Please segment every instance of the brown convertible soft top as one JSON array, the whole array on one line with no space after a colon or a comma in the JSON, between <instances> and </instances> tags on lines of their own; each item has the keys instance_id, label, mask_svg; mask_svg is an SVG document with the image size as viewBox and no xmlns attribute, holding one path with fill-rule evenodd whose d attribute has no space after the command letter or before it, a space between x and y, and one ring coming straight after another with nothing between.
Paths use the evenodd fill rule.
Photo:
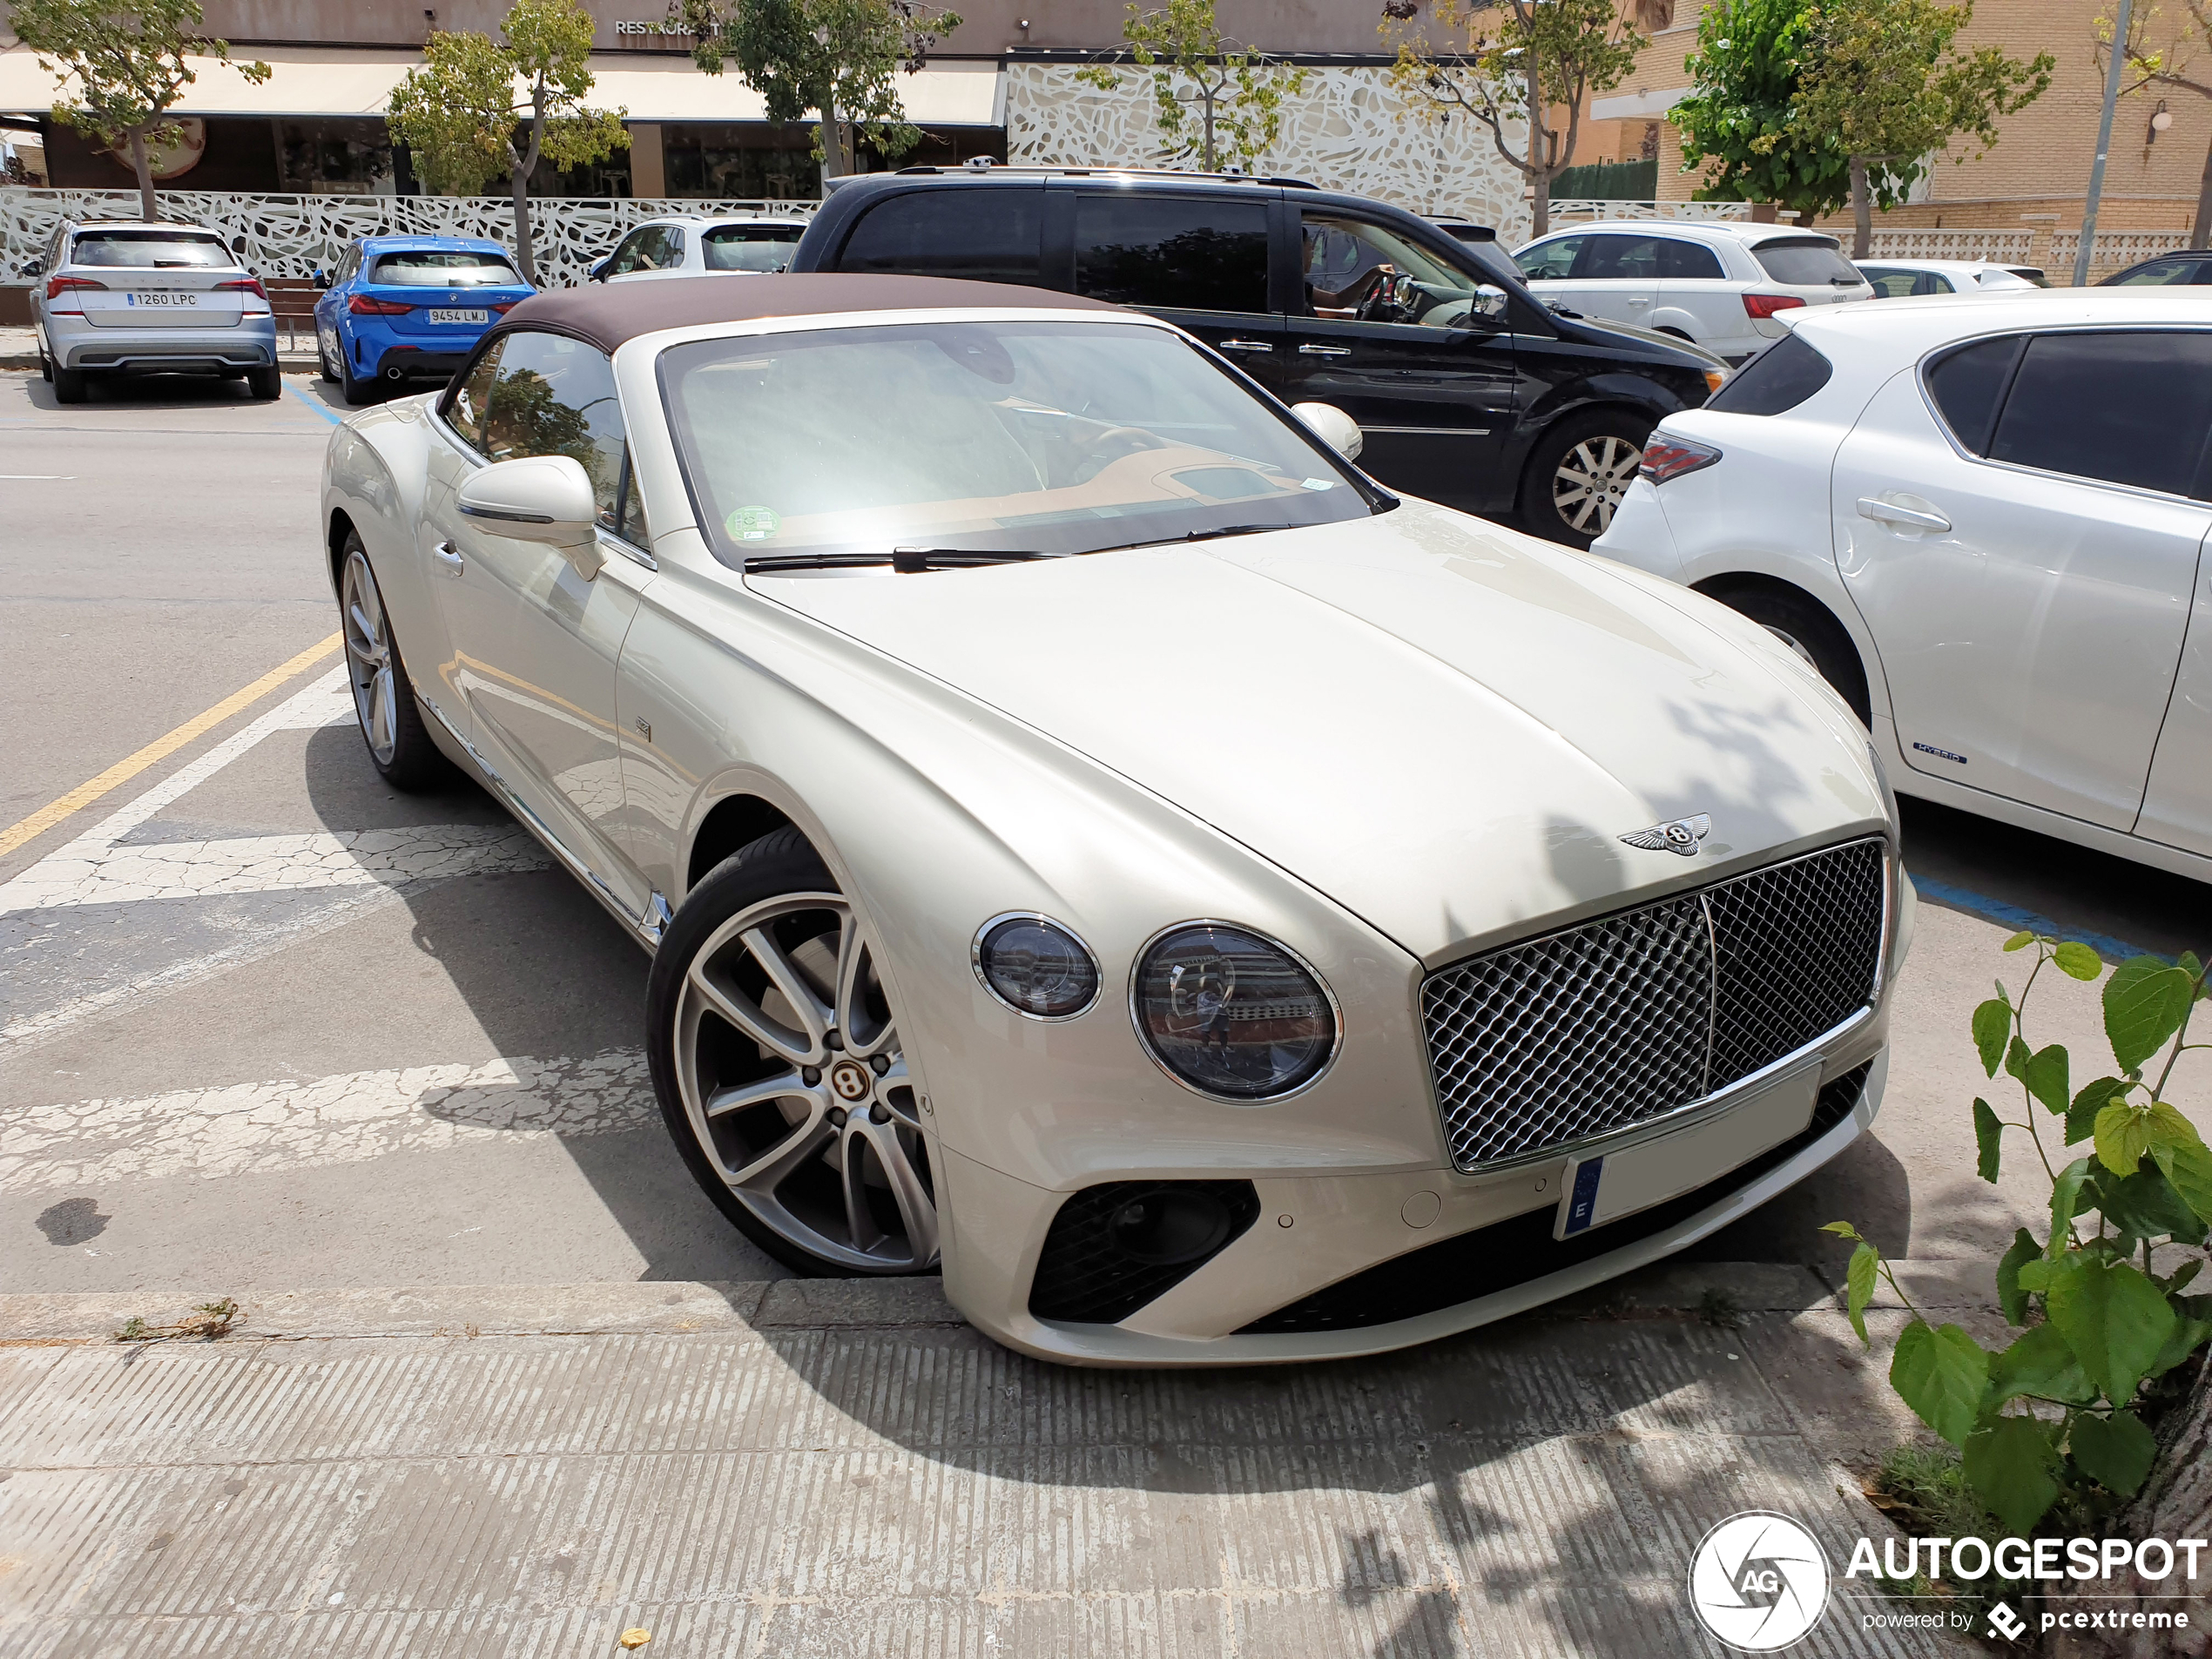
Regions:
<instances>
[{"instance_id":1,"label":"brown convertible soft top","mask_svg":"<svg viewBox=\"0 0 2212 1659\"><path fill-rule=\"evenodd\" d=\"M543 292L514 307L493 334L533 326L553 328L590 342L610 353L627 340L654 332L725 322L868 312L974 307L1082 309L1111 312L1120 308L1076 294L989 282L898 275L813 273L807 274L711 275L590 285Z\"/></svg>"}]
</instances>

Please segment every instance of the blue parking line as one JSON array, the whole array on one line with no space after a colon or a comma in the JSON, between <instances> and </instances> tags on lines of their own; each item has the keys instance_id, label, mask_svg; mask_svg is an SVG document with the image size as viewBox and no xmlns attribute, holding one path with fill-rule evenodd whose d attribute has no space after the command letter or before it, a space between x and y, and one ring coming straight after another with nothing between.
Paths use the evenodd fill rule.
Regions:
<instances>
[{"instance_id":1,"label":"blue parking line","mask_svg":"<svg viewBox=\"0 0 2212 1659\"><path fill-rule=\"evenodd\" d=\"M304 404L333 425L342 424L342 418L319 401L308 395L298 387L287 381L287 390Z\"/></svg>"},{"instance_id":2,"label":"blue parking line","mask_svg":"<svg viewBox=\"0 0 2212 1659\"><path fill-rule=\"evenodd\" d=\"M2026 908L1922 875L1911 877L1919 896L1946 907L1963 911L2013 928L2087 944L2109 962L2118 963L2137 955L2153 955L2164 961L2173 960L2106 934L2069 927Z\"/></svg>"}]
</instances>

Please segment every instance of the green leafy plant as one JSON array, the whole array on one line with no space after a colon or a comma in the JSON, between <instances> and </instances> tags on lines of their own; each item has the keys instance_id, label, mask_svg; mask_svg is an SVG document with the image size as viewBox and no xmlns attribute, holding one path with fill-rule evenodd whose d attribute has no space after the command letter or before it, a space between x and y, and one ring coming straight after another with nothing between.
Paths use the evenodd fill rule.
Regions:
<instances>
[{"instance_id":1,"label":"green leafy plant","mask_svg":"<svg viewBox=\"0 0 2212 1659\"><path fill-rule=\"evenodd\" d=\"M2015 1118L1980 1097L1973 1102L1979 1175L1994 1183L2009 1135L2024 1135L2050 1183L2049 1225L2044 1239L2021 1228L1995 1268L1996 1288L2006 1320L2023 1333L2000 1352L1986 1349L1957 1324L1933 1325L1913 1305L1878 1248L1845 1221L1824 1229L1854 1242L1846 1275L1846 1312L1861 1341L1871 1343L1864 1313L1885 1278L1910 1316L1895 1345L1888 1376L1899 1398L1938 1435L1958 1449L1966 1485L2010 1529L2028 1533L2065 1497L2092 1515L2108 1513L2144 1487L2159 1449L2143 1408L2160 1384L2212 1339L2212 1296L2189 1294L2212 1218L2212 1157L2197 1129L2162 1096L2181 1053L2212 1045L2187 1041L2193 1010L2208 995L2206 968L2195 958L2134 957L2111 972L2101 1001L2114 1071L2073 1089L2067 1049L2030 1045L2026 1018L2030 995L2045 968L2087 983L2105 975L2103 961L2087 945L2023 932L2006 942L2006 952L2033 949L2036 960L2016 1001L2003 982L1973 1014L1972 1035L1987 1076L2006 1076L2019 1089ZM2089 1154L2056 1166L2045 1130L2065 1150L2088 1143Z\"/></svg>"},{"instance_id":2,"label":"green leafy plant","mask_svg":"<svg viewBox=\"0 0 2212 1659\"><path fill-rule=\"evenodd\" d=\"M432 33L424 47L425 64L403 78L389 100L388 125L394 138L408 145L424 182L442 193L473 194L503 175L509 181L514 209L516 253L523 277L536 283L529 206L529 179L542 158L560 170L585 165L630 145L622 110L595 110L584 104L596 80L588 64L595 22L574 0L518 0L502 22L502 40L470 31Z\"/></svg>"},{"instance_id":3,"label":"green leafy plant","mask_svg":"<svg viewBox=\"0 0 2212 1659\"><path fill-rule=\"evenodd\" d=\"M1811 18L1804 0L1724 0L1706 9L1699 19L1696 51L1685 60L1692 91L1668 113L1681 137L1683 172L1704 171L1697 199L1769 202L1797 211L1804 223L1834 211L1849 199L1849 159L1832 133L1812 132L1796 121L1794 105L1803 78L1813 66Z\"/></svg>"},{"instance_id":4,"label":"green leafy plant","mask_svg":"<svg viewBox=\"0 0 2212 1659\"><path fill-rule=\"evenodd\" d=\"M1170 0L1163 10L1144 11L1130 3L1123 32L1130 58L1150 73L1165 157L1170 162L1197 161L1202 171L1217 172L1224 158L1248 170L1271 148L1279 135L1284 103L1305 91L1308 71L1283 64L1258 51L1229 41L1217 25L1214 0ZM1078 71L1078 78L1102 90L1117 90L1122 72L1112 64L1095 63Z\"/></svg>"}]
</instances>

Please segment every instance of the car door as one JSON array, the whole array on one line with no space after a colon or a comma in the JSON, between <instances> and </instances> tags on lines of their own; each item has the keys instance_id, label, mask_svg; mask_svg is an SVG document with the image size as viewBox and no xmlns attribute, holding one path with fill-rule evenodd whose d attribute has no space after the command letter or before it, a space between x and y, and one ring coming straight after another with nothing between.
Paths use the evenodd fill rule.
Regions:
<instances>
[{"instance_id":1,"label":"car door","mask_svg":"<svg viewBox=\"0 0 2212 1659\"><path fill-rule=\"evenodd\" d=\"M1876 641L1903 752L1913 769L2116 830L2134 826L2175 673L2212 507L2193 498L2212 419L2212 332L2087 330L1996 336L1952 348L1893 378L1873 399L1836 455L1831 512L1839 568Z\"/></svg>"},{"instance_id":2,"label":"car door","mask_svg":"<svg viewBox=\"0 0 2212 1659\"><path fill-rule=\"evenodd\" d=\"M1729 285L1719 255L1710 246L1682 238L1655 238L1656 280L1653 303L1642 318L1640 326L1679 331L1700 344L1743 334L1746 318L1738 293Z\"/></svg>"},{"instance_id":3,"label":"car door","mask_svg":"<svg viewBox=\"0 0 2212 1659\"><path fill-rule=\"evenodd\" d=\"M609 358L590 344L540 330L506 334L449 395L445 409L445 455L435 460L426 516L439 540L431 557L446 578L434 584L447 613L451 688L465 711L470 740L514 796L631 914L642 913L648 894L617 849L622 796L616 733L616 668L624 640L653 570L633 513L621 535L629 480L625 432ZM601 503L600 569L589 577L557 549L492 534L456 509L455 492L478 465L545 454L572 455L590 475Z\"/></svg>"},{"instance_id":4,"label":"car door","mask_svg":"<svg viewBox=\"0 0 2212 1659\"><path fill-rule=\"evenodd\" d=\"M1661 238L1651 235L1601 232L1586 237L1566 282L1556 293L1571 308L1588 315L1641 327L1648 327L1650 313L1658 298Z\"/></svg>"},{"instance_id":5,"label":"car door","mask_svg":"<svg viewBox=\"0 0 2212 1659\"><path fill-rule=\"evenodd\" d=\"M1135 306L1170 320L1222 352L1271 390L1280 387L1283 319L1270 310L1268 297L1269 213L1264 199L1177 195L1144 191L1084 191L1077 195L1074 219L1075 291L1104 301Z\"/></svg>"},{"instance_id":6,"label":"car door","mask_svg":"<svg viewBox=\"0 0 2212 1659\"><path fill-rule=\"evenodd\" d=\"M1359 424L1364 435L1360 466L1386 485L1460 507L1479 508L1500 499L1501 475L1517 415L1514 351L1503 289L1486 284L1392 226L1334 208L1299 209L1305 312L1286 318L1280 394L1287 402L1321 401L1338 407Z\"/></svg>"}]
</instances>

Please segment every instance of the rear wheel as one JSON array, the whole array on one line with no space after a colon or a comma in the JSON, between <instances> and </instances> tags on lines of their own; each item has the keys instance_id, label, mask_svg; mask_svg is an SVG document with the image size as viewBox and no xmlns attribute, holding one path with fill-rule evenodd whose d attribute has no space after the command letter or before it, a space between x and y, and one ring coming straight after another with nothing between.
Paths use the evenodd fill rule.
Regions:
<instances>
[{"instance_id":1,"label":"rear wheel","mask_svg":"<svg viewBox=\"0 0 2212 1659\"><path fill-rule=\"evenodd\" d=\"M1810 597L1765 586L1734 586L1722 582L1700 590L1762 626L1811 667L1845 700L1862 724L1871 725L1871 701L1864 664L1847 631L1825 608Z\"/></svg>"},{"instance_id":2,"label":"rear wheel","mask_svg":"<svg viewBox=\"0 0 2212 1659\"><path fill-rule=\"evenodd\" d=\"M57 401L65 404L81 404L86 401L87 390L86 376L83 371L66 368L56 363L51 371L51 381Z\"/></svg>"},{"instance_id":3,"label":"rear wheel","mask_svg":"<svg viewBox=\"0 0 2212 1659\"><path fill-rule=\"evenodd\" d=\"M695 887L669 927L655 958L648 993L648 1054L657 1094L672 1137L703 1190L751 1240L786 1265L814 1276L904 1275L930 1271L939 1260L938 1201L918 1101L867 923L799 831L786 827L758 840L720 864Z\"/></svg>"},{"instance_id":4,"label":"rear wheel","mask_svg":"<svg viewBox=\"0 0 2212 1659\"><path fill-rule=\"evenodd\" d=\"M387 782L405 792L421 792L442 784L450 778L450 764L434 745L424 724L359 533L348 530L343 547L341 583L341 631L357 720L374 765Z\"/></svg>"},{"instance_id":5,"label":"rear wheel","mask_svg":"<svg viewBox=\"0 0 2212 1659\"><path fill-rule=\"evenodd\" d=\"M342 354L339 358L340 376L343 399L350 406L359 406L370 402L376 394L376 382L374 377L365 381L355 379L349 358Z\"/></svg>"},{"instance_id":6,"label":"rear wheel","mask_svg":"<svg viewBox=\"0 0 2212 1659\"><path fill-rule=\"evenodd\" d=\"M282 386L280 370L275 366L250 369L245 375L251 395L258 400L266 401L276 399L281 395Z\"/></svg>"},{"instance_id":7,"label":"rear wheel","mask_svg":"<svg viewBox=\"0 0 2212 1659\"><path fill-rule=\"evenodd\" d=\"M1608 408L1569 417L1540 435L1533 449L1520 493L1523 526L1535 536L1584 550L1603 531L1635 476L1653 421L1631 409Z\"/></svg>"}]
</instances>

